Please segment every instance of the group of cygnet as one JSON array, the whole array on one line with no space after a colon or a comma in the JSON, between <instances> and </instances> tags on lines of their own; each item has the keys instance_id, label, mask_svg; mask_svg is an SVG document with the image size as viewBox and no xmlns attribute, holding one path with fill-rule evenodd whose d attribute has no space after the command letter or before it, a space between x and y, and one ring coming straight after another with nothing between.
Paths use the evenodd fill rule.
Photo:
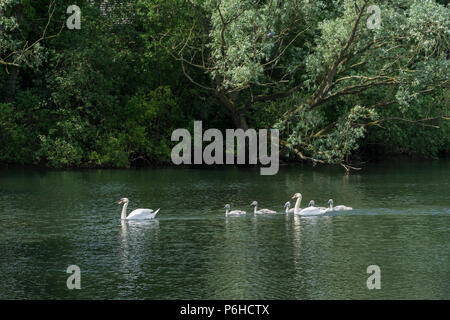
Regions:
<instances>
[{"instance_id":1,"label":"group of cygnet","mask_svg":"<svg viewBox=\"0 0 450 320\"><path fill-rule=\"evenodd\" d=\"M352 207L348 207L343 205L334 206L334 203L332 199L329 199L328 203L329 207L316 207L314 200L311 200L308 207L301 209L300 206L302 199L301 193L297 193L292 196L292 199L297 199L294 208L290 208L290 201L286 202L284 206L285 208L285 213L287 214L291 213L301 215L318 215L336 211L345 211L352 210ZM275 214L278 212L273 210L267 209L258 209L258 201L254 201L249 205L254 206L254 214ZM229 204L226 204L224 208L225 208L225 216L234 216L245 215L246 211L239 210L235 210L231 211L231 208Z\"/></svg>"}]
</instances>

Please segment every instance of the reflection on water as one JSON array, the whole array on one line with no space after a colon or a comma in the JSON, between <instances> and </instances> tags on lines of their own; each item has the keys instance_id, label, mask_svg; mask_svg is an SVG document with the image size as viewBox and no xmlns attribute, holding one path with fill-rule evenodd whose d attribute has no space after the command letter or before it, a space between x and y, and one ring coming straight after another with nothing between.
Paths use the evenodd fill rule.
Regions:
<instances>
[{"instance_id":1,"label":"reflection on water","mask_svg":"<svg viewBox=\"0 0 450 320\"><path fill-rule=\"evenodd\" d=\"M253 299L450 298L449 263L450 197L450 163L446 161L420 163L372 165L354 175L344 176L340 170L282 166L277 176L260 176L258 169L215 168L191 169L55 171L9 170L0 171L0 286L0 298L83 299ZM319 206L326 206L330 197L337 203L355 207L354 211L330 213L324 216L306 217L285 214L283 204L297 192L303 193L303 208L313 198ZM121 221L117 200L123 197L130 198L129 209L162 207L156 221ZM379 264L382 274L382 290L366 290L367 265ZM81 268L82 290L69 291L66 286L66 268L73 263ZM277 210L280 214L255 216L249 203L257 199L261 206ZM225 217L223 206L227 203L233 208L248 211L246 216Z\"/></svg>"},{"instance_id":2,"label":"reflection on water","mask_svg":"<svg viewBox=\"0 0 450 320\"><path fill-rule=\"evenodd\" d=\"M159 221L131 221L121 220L120 237L120 248L119 271L125 282L125 287L118 287L119 290L128 290L129 284L136 280L140 275L145 276L145 267L147 251L151 250L152 243L157 243L159 240L158 231L159 233Z\"/></svg>"}]
</instances>

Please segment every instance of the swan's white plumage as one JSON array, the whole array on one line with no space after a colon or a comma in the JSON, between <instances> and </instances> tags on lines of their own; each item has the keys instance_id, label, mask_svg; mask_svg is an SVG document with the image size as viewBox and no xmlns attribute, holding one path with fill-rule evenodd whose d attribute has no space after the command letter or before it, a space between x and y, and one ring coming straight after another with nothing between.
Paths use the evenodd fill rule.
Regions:
<instances>
[{"instance_id":1,"label":"swan's white plumage","mask_svg":"<svg viewBox=\"0 0 450 320\"><path fill-rule=\"evenodd\" d=\"M297 214L302 215L319 215L323 213L325 213L317 207L308 207L303 209Z\"/></svg>"},{"instance_id":2,"label":"swan's white plumage","mask_svg":"<svg viewBox=\"0 0 450 320\"><path fill-rule=\"evenodd\" d=\"M254 201L249 205L254 206L254 214L273 214L278 212L268 209L257 209L258 204L257 201Z\"/></svg>"},{"instance_id":3,"label":"swan's white plumage","mask_svg":"<svg viewBox=\"0 0 450 320\"><path fill-rule=\"evenodd\" d=\"M300 207L302 199L302 195L301 193L297 193L292 196L292 199L297 199L295 205L293 212L295 214L299 214L302 209Z\"/></svg>"},{"instance_id":4,"label":"swan's white plumage","mask_svg":"<svg viewBox=\"0 0 450 320\"><path fill-rule=\"evenodd\" d=\"M135 220L150 219L154 219L156 215L159 212L160 208L155 211L151 209L139 209L133 210L127 217L126 215L126 211L129 201L127 198L121 198L118 204L124 204L122 210L121 215L121 219L124 220Z\"/></svg>"},{"instance_id":5,"label":"swan's white plumage","mask_svg":"<svg viewBox=\"0 0 450 320\"><path fill-rule=\"evenodd\" d=\"M354 208L343 205L334 206L334 203L332 199L329 199L328 204L329 202L329 208L327 208L327 212L340 211L347 211L354 210L352 209Z\"/></svg>"},{"instance_id":6,"label":"swan's white plumage","mask_svg":"<svg viewBox=\"0 0 450 320\"><path fill-rule=\"evenodd\" d=\"M154 211L151 209L135 209L137 210L133 210L126 218L127 220L134 219L153 219L159 211L161 209L156 209L158 210Z\"/></svg>"},{"instance_id":7,"label":"swan's white plumage","mask_svg":"<svg viewBox=\"0 0 450 320\"><path fill-rule=\"evenodd\" d=\"M314 200L311 200L309 204L309 207L303 209L297 214L302 215L318 215L326 213L327 209L328 208L322 207L315 207L315 203Z\"/></svg>"},{"instance_id":8,"label":"swan's white plumage","mask_svg":"<svg viewBox=\"0 0 450 320\"><path fill-rule=\"evenodd\" d=\"M285 206L284 204L286 214L293 213L295 212L295 208L292 208L291 210L290 206L290 202L289 201L285 203Z\"/></svg>"},{"instance_id":9,"label":"swan's white plumage","mask_svg":"<svg viewBox=\"0 0 450 320\"><path fill-rule=\"evenodd\" d=\"M245 215L247 211L237 210L230 211L230 205L228 204L226 204L224 208L226 209L225 215L228 216L234 216Z\"/></svg>"}]
</instances>

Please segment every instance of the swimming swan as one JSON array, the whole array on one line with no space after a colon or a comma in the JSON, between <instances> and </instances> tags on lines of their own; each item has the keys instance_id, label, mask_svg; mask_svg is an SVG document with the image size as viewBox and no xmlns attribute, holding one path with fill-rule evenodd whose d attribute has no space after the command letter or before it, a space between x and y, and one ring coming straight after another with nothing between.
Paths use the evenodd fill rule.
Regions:
<instances>
[{"instance_id":1,"label":"swimming swan","mask_svg":"<svg viewBox=\"0 0 450 320\"><path fill-rule=\"evenodd\" d=\"M284 206L286 214L293 213L294 213L295 208L294 210L294 208L290 209L290 202L288 202L290 201L286 202Z\"/></svg>"},{"instance_id":2,"label":"swimming swan","mask_svg":"<svg viewBox=\"0 0 450 320\"><path fill-rule=\"evenodd\" d=\"M295 214L299 214L299 213L301 210L300 206L302 199L302 197L301 193L297 193L292 196L292 199L297 199L295 205L293 212Z\"/></svg>"},{"instance_id":3,"label":"swimming swan","mask_svg":"<svg viewBox=\"0 0 450 320\"><path fill-rule=\"evenodd\" d=\"M244 215L246 214L246 211L236 210L230 211L230 205L228 204L226 204L224 208L226 209L225 215L227 216L231 216Z\"/></svg>"},{"instance_id":4,"label":"swimming swan","mask_svg":"<svg viewBox=\"0 0 450 320\"><path fill-rule=\"evenodd\" d=\"M253 201L250 205L250 206L254 206L254 212L255 216L257 214L272 214L277 212L272 210L266 209L262 209L258 210L257 208L258 204L257 201Z\"/></svg>"},{"instance_id":5,"label":"swimming swan","mask_svg":"<svg viewBox=\"0 0 450 320\"><path fill-rule=\"evenodd\" d=\"M154 211L151 209L139 209L133 210L127 217L126 214L126 210L129 202L129 198L121 198L118 203L119 205L123 203L124 204L122 210L121 215L121 219L124 220L130 220L153 219L159 211L161 209L156 209L158 210Z\"/></svg>"},{"instance_id":6,"label":"swimming swan","mask_svg":"<svg viewBox=\"0 0 450 320\"><path fill-rule=\"evenodd\" d=\"M311 200L309 204L310 207L315 207L315 201L313 200ZM330 208L324 207L316 207L318 208L322 211L329 209Z\"/></svg>"},{"instance_id":7,"label":"swimming swan","mask_svg":"<svg viewBox=\"0 0 450 320\"><path fill-rule=\"evenodd\" d=\"M337 211L348 211L353 210L352 207L348 207L344 205L342 205L334 206L334 203L332 199L329 199L328 204L329 204L329 208L327 208L328 212Z\"/></svg>"},{"instance_id":8,"label":"swimming swan","mask_svg":"<svg viewBox=\"0 0 450 320\"><path fill-rule=\"evenodd\" d=\"M315 207L315 204L314 200L311 200L309 204L309 207L305 208L298 213L300 215L318 215L322 214L326 212L327 208L325 208Z\"/></svg>"}]
</instances>

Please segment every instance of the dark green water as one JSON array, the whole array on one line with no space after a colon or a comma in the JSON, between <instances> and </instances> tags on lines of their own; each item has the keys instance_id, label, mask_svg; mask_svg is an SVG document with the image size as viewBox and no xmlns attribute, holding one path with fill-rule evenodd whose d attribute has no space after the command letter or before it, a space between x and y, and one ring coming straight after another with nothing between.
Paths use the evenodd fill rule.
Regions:
<instances>
[{"instance_id":1,"label":"dark green water","mask_svg":"<svg viewBox=\"0 0 450 320\"><path fill-rule=\"evenodd\" d=\"M0 170L0 299L348 299L450 299L450 161L435 162L374 164L349 177L345 177L340 169L317 169L289 166L281 167L277 176L259 176L259 170L229 168L63 171ZM323 207L331 197L336 203L354 207L354 211L318 217L300 217L291 215L253 216L249 203L257 199L262 207L283 211L283 205L296 191L303 194L303 206L311 199ZM130 199L129 212L138 207L162 209L156 221L143 223L121 222L118 201L122 196ZM66 285L68 265L78 265L81 269L81 290L69 290ZM367 267L374 264L381 268L381 290L367 290ZM233 209L247 210L248 216L225 218L223 206L229 202Z\"/></svg>"}]
</instances>

